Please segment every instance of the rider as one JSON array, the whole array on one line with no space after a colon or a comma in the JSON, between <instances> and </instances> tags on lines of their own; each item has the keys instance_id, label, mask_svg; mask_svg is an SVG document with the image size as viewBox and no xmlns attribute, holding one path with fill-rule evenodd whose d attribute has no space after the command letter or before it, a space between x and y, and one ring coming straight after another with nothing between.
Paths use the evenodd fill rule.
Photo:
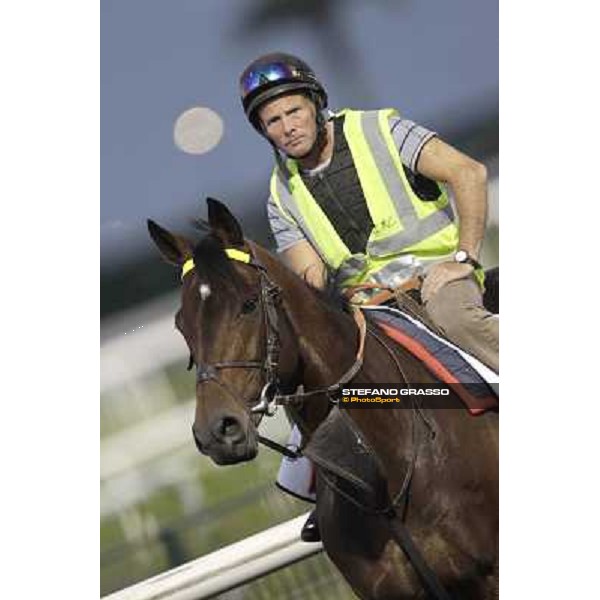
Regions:
<instances>
[{"instance_id":1,"label":"rider","mask_svg":"<svg viewBox=\"0 0 600 600\"><path fill-rule=\"evenodd\" d=\"M487 212L487 174L484 166L442 141L435 133L400 116L396 110L361 111L346 109L335 112L327 111L328 97L324 87L306 62L290 54L272 53L254 60L240 76L240 93L245 113L252 126L271 143L276 163L271 177L268 216L277 246L287 264L313 286L323 288L330 276L342 290L366 282L394 289L416 276L424 276L420 294L429 318L452 341L498 372L498 320L482 306L483 273L478 259L484 235ZM458 219L455 217L443 184L448 184L453 191Z\"/></svg>"}]
</instances>

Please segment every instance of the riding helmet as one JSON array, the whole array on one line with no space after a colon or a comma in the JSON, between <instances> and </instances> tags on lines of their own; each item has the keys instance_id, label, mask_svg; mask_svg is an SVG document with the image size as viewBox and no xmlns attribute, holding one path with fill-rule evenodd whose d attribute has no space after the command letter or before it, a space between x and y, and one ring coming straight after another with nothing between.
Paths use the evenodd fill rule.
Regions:
<instances>
[{"instance_id":1,"label":"riding helmet","mask_svg":"<svg viewBox=\"0 0 600 600\"><path fill-rule=\"evenodd\" d=\"M309 65L293 55L278 52L262 56L253 61L243 72L240 78L240 94L245 113L250 122L258 131L262 133L258 119L257 110L266 101L296 90L307 92L309 96L315 103L318 112L327 107L327 94L324 88Z\"/></svg>"}]
</instances>

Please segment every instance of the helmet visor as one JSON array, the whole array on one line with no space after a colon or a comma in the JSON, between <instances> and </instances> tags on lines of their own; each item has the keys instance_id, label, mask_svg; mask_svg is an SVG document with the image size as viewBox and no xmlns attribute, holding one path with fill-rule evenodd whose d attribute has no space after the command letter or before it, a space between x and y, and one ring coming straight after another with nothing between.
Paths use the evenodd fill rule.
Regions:
<instances>
[{"instance_id":1,"label":"helmet visor","mask_svg":"<svg viewBox=\"0 0 600 600\"><path fill-rule=\"evenodd\" d=\"M243 74L240 83L240 92L243 99L251 93L263 86L270 83L281 81L288 81L298 79L299 73L297 67L280 62L274 62L256 67Z\"/></svg>"}]
</instances>

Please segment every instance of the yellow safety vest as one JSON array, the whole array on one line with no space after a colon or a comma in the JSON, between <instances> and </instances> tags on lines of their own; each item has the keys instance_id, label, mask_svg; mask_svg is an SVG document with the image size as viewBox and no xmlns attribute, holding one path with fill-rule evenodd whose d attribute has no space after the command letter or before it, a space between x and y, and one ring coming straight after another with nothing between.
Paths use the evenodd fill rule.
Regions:
<instances>
[{"instance_id":1,"label":"yellow safety vest","mask_svg":"<svg viewBox=\"0 0 600 600\"><path fill-rule=\"evenodd\" d=\"M423 201L413 191L408 181L389 127L389 117L399 115L393 108L374 111L357 111L346 109L335 116L345 115L344 132L374 226L367 243L365 253L353 254L344 243L321 208L304 184L296 161L292 159L285 161L289 173L283 173L275 166L271 179L270 192L282 215L299 226L327 265L334 270L341 288L372 280L392 286L400 282L394 280L397 265L410 255L426 262L448 258L457 250L458 230L452 208L443 185L438 184L441 193L435 201Z\"/></svg>"}]
</instances>

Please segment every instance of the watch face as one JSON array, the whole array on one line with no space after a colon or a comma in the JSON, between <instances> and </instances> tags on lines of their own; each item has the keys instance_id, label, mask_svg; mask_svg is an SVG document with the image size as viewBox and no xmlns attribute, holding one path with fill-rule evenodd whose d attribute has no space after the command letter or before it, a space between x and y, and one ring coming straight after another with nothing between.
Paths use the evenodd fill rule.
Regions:
<instances>
[{"instance_id":1,"label":"watch face","mask_svg":"<svg viewBox=\"0 0 600 600\"><path fill-rule=\"evenodd\" d=\"M467 252L463 250L460 250L456 252L455 257L455 261L461 263L465 262L468 258L468 256Z\"/></svg>"}]
</instances>

